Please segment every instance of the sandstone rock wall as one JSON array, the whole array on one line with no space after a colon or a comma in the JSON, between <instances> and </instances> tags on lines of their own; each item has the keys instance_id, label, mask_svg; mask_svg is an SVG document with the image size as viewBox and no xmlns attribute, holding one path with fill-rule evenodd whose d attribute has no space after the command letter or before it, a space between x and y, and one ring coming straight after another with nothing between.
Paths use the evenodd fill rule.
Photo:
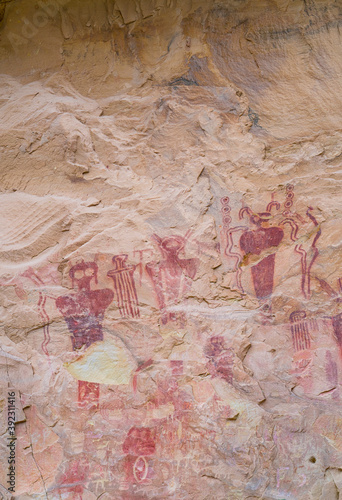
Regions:
<instances>
[{"instance_id":1,"label":"sandstone rock wall","mask_svg":"<svg viewBox=\"0 0 342 500\"><path fill-rule=\"evenodd\" d=\"M342 496L342 314L341 233L342 77L341 39L342 3L338 0L14 0L0 2L0 267L1 347L0 351L1 411L0 496L8 498L107 500L159 499L228 500L240 499L335 500ZM11 428L9 414L15 406L15 469L9 469Z\"/></svg>"}]
</instances>

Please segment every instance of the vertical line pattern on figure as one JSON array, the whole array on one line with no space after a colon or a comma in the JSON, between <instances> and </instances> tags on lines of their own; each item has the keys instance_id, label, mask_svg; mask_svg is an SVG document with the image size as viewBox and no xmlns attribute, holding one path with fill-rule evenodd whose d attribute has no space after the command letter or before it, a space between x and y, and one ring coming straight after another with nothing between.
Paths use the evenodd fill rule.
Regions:
<instances>
[{"instance_id":1,"label":"vertical line pattern on figure","mask_svg":"<svg viewBox=\"0 0 342 500\"><path fill-rule=\"evenodd\" d=\"M120 275L118 281L121 285L121 289L123 293L123 299L124 301L122 305L123 309L123 310L127 316L131 316L134 317L134 314L131 302L130 301L130 295L132 292L127 274L128 273L120 273Z\"/></svg>"},{"instance_id":2,"label":"vertical line pattern on figure","mask_svg":"<svg viewBox=\"0 0 342 500\"><path fill-rule=\"evenodd\" d=\"M295 351L299 351L300 350L298 346L298 337L297 326L296 324L293 326L291 326L291 330L293 342L294 347Z\"/></svg>"},{"instance_id":3,"label":"vertical line pattern on figure","mask_svg":"<svg viewBox=\"0 0 342 500\"><path fill-rule=\"evenodd\" d=\"M305 311L296 311L291 313L290 317L291 325L291 330L293 345L294 349L296 352L305 350L310 349L311 345L310 335L306 321L302 321L307 317Z\"/></svg>"},{"instance_id":4,"label":"vertical line pattern on figure","mask_svg":"<svg viewBox=\"0 0 342 500\"><path fill-rule=\"evenodd\" d=\"M128 257L125 253L121 255L117 255L113 257L112 261L115 266L115 269L108 272L107 275L113 279L114 287L116 294L119 309L121 317L130 317L135 318L140 316L138 300L134 279L134 273L136 266L134 265L127 265L126 262Z\"/></svg>"},{"instance_id":5,"label":"vertical line pattern on figure","mask_svg":"<svg viewBox=\"0 0 342 500\"><path fill-rule=\"evenodd\" d=\"M118 300L119 309L122 316L139 317L139 309L136 307L138 302L137 299L136 290L133 288L130 274L126 271L117 274L115 278L116 291L119 291Z\"/></svg>"}]
</instances>

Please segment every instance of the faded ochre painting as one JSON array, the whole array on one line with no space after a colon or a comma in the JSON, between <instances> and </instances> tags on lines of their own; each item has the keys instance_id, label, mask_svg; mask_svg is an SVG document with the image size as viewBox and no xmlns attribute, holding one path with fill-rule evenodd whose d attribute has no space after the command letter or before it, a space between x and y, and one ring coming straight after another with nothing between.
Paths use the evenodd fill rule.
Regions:
<instances>
[{"instance_id":1,"label":"faded ochre painting","mask_svg":"<svg viewBox=\"0 0 342 500\"><path fill-rule=\"evenodd\" d=\"M327 0L0 0L0 499L9 500L337 500L342 497L342 233L341 171L342 163L342 1Z\"/></svg>"}]
</instances>

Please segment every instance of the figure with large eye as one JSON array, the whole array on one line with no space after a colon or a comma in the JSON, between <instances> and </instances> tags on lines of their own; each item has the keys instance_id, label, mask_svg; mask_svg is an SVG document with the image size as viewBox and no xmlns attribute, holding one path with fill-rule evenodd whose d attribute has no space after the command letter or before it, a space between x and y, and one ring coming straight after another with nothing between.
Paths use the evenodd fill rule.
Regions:
<instances>
[{"instance_id":1,"label":"figure with large eye","mask_svg":"<svg viewBox=\"0 0 342 500\"><path fill-rule=\"evenodd\" d=\"M154 455L156 446L155 441L155 430L147 427L131 427L123 444L123 451L126 455L125 467L126 475L126 480L129 484L136 483L143 483L149 480L153 472L150 461L149 459Z\"/></svg>"},{"instance_id":2,"label":"figure with large eye","mask_svg":"<svg viewBox=\"0 0 342 500\"><path fill-rule=\"evenodd\" d=\"M70 268L69 275L72 281L73 288L77 287L76 293L72 293L67 295L58 297L56 301L56 305L66 321L69 330L72 335L71 338L73 350L76 351L84 347L86 348L95 342L103 340L103 336L102 323L105 311L113 300L114 296L113 291L108 288L91 290L91 281L94 280L97 284L98 265L94 262L85 262L83 261ZM91 383L79 380L79 403L85 403L91 401L98 405L99 389L99 384Z\"/></svg>"}]
</instances>

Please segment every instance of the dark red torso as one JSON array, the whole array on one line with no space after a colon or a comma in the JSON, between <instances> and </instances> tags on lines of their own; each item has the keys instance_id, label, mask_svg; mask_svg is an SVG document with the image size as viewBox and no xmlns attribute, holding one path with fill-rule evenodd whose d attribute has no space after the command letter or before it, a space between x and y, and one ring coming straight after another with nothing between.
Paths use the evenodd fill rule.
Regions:
<instances>
[{"instance_id":1,"label":"dark red torso","mask_svg":"<svg viewBox=\"0 0 342 500\"><path fill-rule=\"evenodd\" d=\"M259 255L264 251L270 248L279 246L284 236L284 233L282 229L278 227L258 227L257 229L244 232L240 239L240 249L246 254ZM265 256L260 262L259 262L251 268L252 276L256 295L258 299L264 299L272 295L273 290L273 286L275 259L275 253Z\"/></svg>"},{"instance_id":2,"label":"dark red torso","mask_svg":"<svg viewBox=\"0 0 342 500\"><path fill-rule=\"evenodd\" d=\"M56 301L56 305L64 317L70 331L73 335L72 339L73 349L79 349L84 346L88 347L94 342L103 340L102 324L103 316L105 311L112 301L114 296L113 292L109 289L102 289L100 290L82 290L73 294L58 297Z\"/></svg>"},{"instance_id":3,"label":"dark red torso","mask_svg":"<svg viewBox=\"0 0 342 500\"><path fill-rule=\"evenodd\" d=\"M261 252L269 248L273 247L277 247L281 242L284 236L284 233L282 229L278 227L272 227L264 228L260 227L255 230L247 231L243 233L240 239L240 244L241 250L243 250L245 254L249 254L260 255Z\"/></svg>"}]
</instances>

